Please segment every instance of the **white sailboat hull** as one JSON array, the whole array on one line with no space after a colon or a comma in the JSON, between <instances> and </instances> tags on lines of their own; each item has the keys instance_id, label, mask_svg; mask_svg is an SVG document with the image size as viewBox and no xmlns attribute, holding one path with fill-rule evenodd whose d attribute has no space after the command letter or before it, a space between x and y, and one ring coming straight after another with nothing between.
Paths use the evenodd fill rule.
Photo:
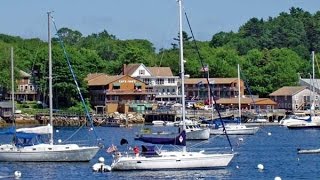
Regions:
<instances>
[{"instance_id":1,"label":"white sailboat hull","mask_svg":"<svg viewBox=\"0 0 320 180\"><path fill-rule=\"evenodd\" d=\"M259 127L247 127L244 125L226 125L225 128L228 135L254 135L259 129ZM210 129L210 134L213 135L221 135L225 134L222 127L221 127L217 129Z\"/></svg>"},{"instance_id":2,"label":"white sailboat hull","mask_svg":"<svg viewBox=\"0 0 320 180\"><path fill-rule=\"evenodd\" d=\"M175 169L185 169L218 168L222 168L228 166L234 155L235 154L206 154L199 152L167 152L165 153L161 153L159 156L151 157L140 156L138 157L131 156L121 157L115 160L111 166L112 170L152 170Z\"/></svg>"},{"instance_id":3,"label":"white sailboat hull","mask_svg":"<svg viewBox=\"0 0 320 180\"><path fill-rule=\"evenodd\" d=\"M188 130L187 128L186 133L186 139L189 140L208 140L210 137L210 129L206 128L208 129L203 129L199 128L199 129Z\"/></svg>"},{"instance_id":4,"label":"white sailboat hull","mask_svg":"<svg viewBox=\"0 0 320 180\"><path fill-rule=\"evenodd\" d=\"M96 146L88 147L81 147L75 144L58 145L42 144L31 146L21 147L17 147L13 145L9 144L5 144L0 146L0 161L13 162L84 162L89 161L95 156L99 149L100 148Z\"/></svg>"}]
</instances>

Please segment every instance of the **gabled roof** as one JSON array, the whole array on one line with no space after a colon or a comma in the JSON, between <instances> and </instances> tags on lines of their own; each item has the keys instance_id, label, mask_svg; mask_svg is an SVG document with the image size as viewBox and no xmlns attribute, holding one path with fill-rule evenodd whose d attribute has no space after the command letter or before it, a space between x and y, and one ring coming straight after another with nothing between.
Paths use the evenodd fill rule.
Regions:
<instances>
[{"instance_id":1,"label":"gabled roof","mask_svg":"<svg viewBox=\"0 0 320 180\"><path fill-rule=\"evenodd\" d=\"M269 96L291 96L296 94L307 88L306 86L285 86L271 93Z\"/></svg>"},{"instance_id":2,"label":"gabled roof","mask_svg":"<svg viewBox=\"0 0 320 180\"><path fill-rule=\"evenodd\" d=\"M149 71L152 76L173 76L173 74L170 67L145 67L144 64L127 64L129 65L124 65L123 72L120 74L124 74L131 75L141 66L142 66L148 71Z\"/></svg>"},{"instance_id":3,"label":"gabled roof","mask_svg":"<svg viewBox=\"0 0 320 180\"><path fill-rule=\"evenodd\" d=\"M87 81L88 81L95 78L99 76L105 75L107 74L101 73L93 73L91 74L92 73L88 74L86 78L84 79Z\"/></svg>"},{"instance_id":4,"label":"gabled roof","mask_svg":"<svg viewBox=\"0 0 320 180\"><path fill-rule=\"evenodd\" d=\"M173 74L170 67L147 67L147 68L151 73L154 76L173 76Z\"/></svg>"},{"instance_id":5,"label":"gabled roof","mask_svg":"<svg viewBox=\"0 0 320 180\"><path fill-rule=\"evenodd\" d=\"M121 73L127 75L131 75L143 64L129 64L124 66L125 68L122 70L125 71Z\"/></svg>"},{"instance_id":6,"label":"gabled roof","mask_svg":"<svg viewBox=\"0 0 320 180\"><path fill-rule=\"evenodd\" d=\"M238 79L236 78L209 78L209 81L214 83L215 84L230 84L238 81ZM205 78L186 78L185 80L185 84L199 84L197 83L202 82L203 84L207 84L207 79Z\"/></svg>"},{"instance_id":7,"label":"gabled roof","mask_svg":"<svg viewBox=\"0 0 320 180\"><path fill-rule=\"evenodd\" d=\"M240 102L242 103L240 104L248 104L253 105L251 104L262 105L276 105L277 103L272 100L268 98L253 98L244 97L246 98L241 98ZM237 105L238 103L238 99L237 97L235 98L224 98L218 99L216 103L219 104L230 104Z\"/></svg>"},{"instance_id":8,"label":"gabled roof","mask_svg":"<svg viewBox=\"0 0 320 180\"><path fill-rule=\"evenodd\" d=\"M110 76L103 74L104 75L97 76L88 80L88 86L100 86L109 84L115 81L124 77L125 75Z\"/></svg>"},{"instance_id":9,"label":"gabled roof","mask_svg":"<svg viewBox=\"0 0 320 180\"><path fill-rule=\"evenodd\" d=\"M19 69L20 76L23 77L30 77L32 76L24 71L20 70Z\"/></svg>"}]
</instances>

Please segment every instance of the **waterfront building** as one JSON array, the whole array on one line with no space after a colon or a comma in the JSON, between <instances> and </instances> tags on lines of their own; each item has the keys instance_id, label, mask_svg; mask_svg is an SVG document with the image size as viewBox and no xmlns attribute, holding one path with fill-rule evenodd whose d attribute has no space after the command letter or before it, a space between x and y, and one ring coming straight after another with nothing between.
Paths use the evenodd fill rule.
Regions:
<instances>
[{"instance_id":1,"label":"waterfront building","mask_svg":"<svg viewBox=\"0 0 320 180\"><path fill-rule=\"evenodd\" d=\"M210 86L213 90L214 97L215 99L226 98L233 98L239 94L238 89L238 79L236 78L209 78L209 84ZM202 100L207 101L210 97L207 79L205 78L186 78L185 80L186 92L185 92L187 100ZM244 94L245 86L244 87L244 83L241 79L240 82L240 88L241 94Z\"/></svg>"},{"instance_id":2,"label":"waterfront building","mask_svg":"<svg viewBox=\"0 0 320 180\"><path fill-rule=\"evenodd\" d=\"M129 65L124 64L123 66L122 73L120 74L127 75L133 77L142 81L146 84L146 88L151 91L155 92L155 100L159 102L178 102L180 101L180 97L178 89L179 76L174 76L170 68L171 67L147 67L143 64L127 64Z\"/></svg>"},{"instance_id":3,"label":"waterfront building","mask_svg":"<svg viewBox=\"0 0 320 180\"><path fill-rule=\"evenodd\" d=\"M90 100L91 105L95 107L97 113L103 114L106 113L119 112L123 113L132 112L142 112L146 110L151 109L153 104L152 99L154 99L154 93L146 88L146 84L144 82L132 77L128 75L120 75L112 76L100 73L96 74L89 74L86 79L88 83L89 88Z\"/></svg>"},{"instance_id":4,"label":"waterfront building","mask_svg":"<svg viewBox=\"0 0 320 180\"><path fill-rule=\"evenodd\" d=\"M20 77L17 81L17 88L14 94L15 94L15 96L14 98L18 101L36 101L37 95L37 89L35 84L32 80L32 76L29 74L21 70L19 70ZM7 94L6 98L7 100L11 99L11 92L10 90Z\"/></svg>"},{"instance_id":5,"label":"waterfront building","mask_svg":"<svg viewBox=\"0 0 320 180\"><path fill-rule=\"evenodd\" d=\"M284 109L290 111L306 110L307 109L311 107L311 101L312 91L306 86L285 86L273 92L269 95L272 100L278 103L278 109ZM316 108L320 107L319 106L319 94L316 93L314 97L315 107Z\"/></svg>"}]
</instances>

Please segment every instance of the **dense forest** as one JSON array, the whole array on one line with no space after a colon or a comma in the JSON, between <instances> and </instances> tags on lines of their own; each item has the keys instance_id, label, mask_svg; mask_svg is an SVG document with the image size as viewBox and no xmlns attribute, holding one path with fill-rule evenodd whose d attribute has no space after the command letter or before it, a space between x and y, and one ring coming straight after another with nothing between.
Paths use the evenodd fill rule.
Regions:
<instances>
[{"instance_id":1,"label":"dense forest","mask_svg":"<svg viewBox=\"0 0 320 180\"><path fill-rule=\"evenodd\" d=\"M311 72L311 51L320 52L320 11L312 14L299 8L292 8L287 12L281 13L276 17L265 19L252 18L239 28L238 32L220 32L213 35L211 41L197 41L191 37L186 29L183 33L184 43L184 51L186 62L185 67L186 73L193 77L203 77L203 72L198 71L201 67L200 59L210 67L210 77L237 77L237 63L241 66L242 79L248 83L253 94L257 94L261 97L267 97L269 93L283 86L297 85L299 73L302 77L308 77ZM156 50L153 44L147 40L142 39L122 40L117 39L116 35L109 34L106 29L102 32L84 36L79 31L66 28L60 28L57 33L61 36L82 89L86 93L86 84L84 79L88 73L100 72L114 75L120 72L123 64L142 63L148 66L170 66L175 75L179 75L179 57L177 37L172 37L171 48ZM0 36L0 87L10 87L10 47L14 46L14 55L16 70L21 69L33 75L35 81L39 87L39 92L43 93L47 92L48 52L47 42L36 38L28 39L1 34ZM78 104L79 99L58 38L52 38L53 46L53 79L56 107L69 107ZM196 46L198 47L199 53L197 51Z\"/></svg>"}]
</instances>

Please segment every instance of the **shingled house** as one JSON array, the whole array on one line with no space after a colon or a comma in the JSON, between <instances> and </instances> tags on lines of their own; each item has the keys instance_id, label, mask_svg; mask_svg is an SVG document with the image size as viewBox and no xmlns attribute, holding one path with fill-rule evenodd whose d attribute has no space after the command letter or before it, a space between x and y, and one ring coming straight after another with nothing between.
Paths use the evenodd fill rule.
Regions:
<instances>
[{"instance_id":1,"label":"shingled house","mask_svg":"<svg viewBox=\"0 0 320 180\"><path fill-rule=\"evenodd\" d=\"M89 89L90 99L91 105L95 107L98 112L103 113L108 112L108 113L117 111L123 113L131 111L140 112L152 107L152 103L150 101L153 95L153 92L147 89L145 83L135 78L125 75L109 76L109 75L98 73L100 74L89 74L86 79L88 83Z\"/></svg>"},{"instance_id":2,"label":"shingled house","mask_svg":"<svg viewBox=\"0 0 320 180\"><path fill-rule=\"evenodd\" d=\"M311 103L312 91L305 86L285 86L273 92L269 95L272 100L276 102L277 102L278 106L279 109L283 109L293 111L300 110L304 110L309 107L310 107ZM316 92L314 96L315 103L315 107L319 107L319 96Z\"/></svg>"}]
</instances>

